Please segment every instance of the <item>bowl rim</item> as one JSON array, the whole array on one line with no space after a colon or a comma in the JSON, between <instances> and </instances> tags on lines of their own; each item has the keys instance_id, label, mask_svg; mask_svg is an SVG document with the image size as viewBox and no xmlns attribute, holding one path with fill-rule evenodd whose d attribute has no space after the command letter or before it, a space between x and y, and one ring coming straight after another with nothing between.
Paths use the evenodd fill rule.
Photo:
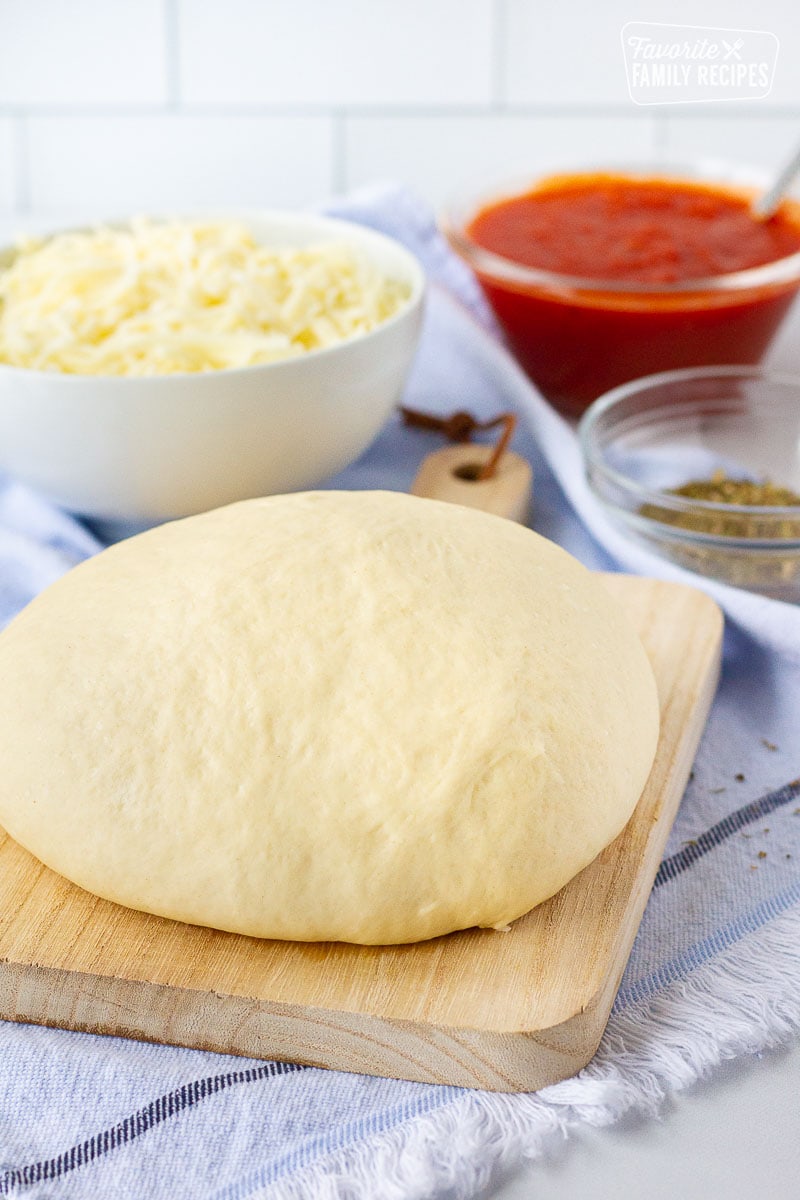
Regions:
<instances>
[{"instance_id":1,"label":"bowl rim","mask_svg":"<svg viewBox=\"0 0 800 1200\"><path fill-rule=\"evenodd\" d=\"M481 246L466 232L469 221L486 206L529 192L546 179L575 175L615 175L680 182L702 182L754 195L772 179L763 169L711 160L680 162L643 161L638 162L590 164L578 167L558 166L532 176L497 182L489 189L446 202L440 216L440 228L453 247L475 271L489 278L517 285L541 289L652 297L679 296L684 294L738 292L746 289L800 282L800 251L758 266L702 278L661 283L609 280L565 274L527 266ZM791 189L788 197L800 203L800 190Z\"/></svg>"},{"instance_id":2,"label":"bowl rim","mask_svg":"<svg viewBox=\"0 0 800 1200\"><path fill-rule=\"evenodd\" d=\"M224 212L212 210L134 214L50 229L37 236L45 241L57 235L128 226L139 217L159 223L175 221L237 221L241 222L270 221L329 230L356 231L355 241L363 237L364 243L386 244L405 261L411 286L410 294L398 310L371 330L357 334L328 346L307 350L303 354L239 367L224 367L206 371L157 373L145 375L81 374L37 369L0 361L0 373L43 381L60 381L59 386L96 386L101 384L136 388L156 382L232 377L258 372L286 370L312 360L317 361L336 354L344 348L362 344L406 319L422 306L428 287L426 272L417 256L394 236L355 221L322 213L275 209L231 209ZM0 244L0 274L7 256L14 254L17 248L14 243Z\"/></svg>"},{"instance_id":3,"label":"bowl rim","mask_svg":"<svg viewBox=\"0 0 800 1200\"><path fill-rule=\"evenodd\" d=\"M617 386L600 396L584 413L578 425L578 435L587 476L593 471L601 475L625 494L635 498L638 503L646 503L681 514L698 514L757 517L763 520L800 520L800 505L746 505L694 499L645 488L606 463L597 444L596 433L599 421L616 405L634 395L652 387L701 379L744 377L795 389L800 403L800 375L753 366L724 364L678 369L650 374ZM651 528L678 528L684 533L693 535L690 539L712 540L729 546L736 537L686 529L652 518L643 518ZM600 497L606 506L627 515L637 515ZM653 408L654 412L674 412L674 405ZM800 539L780 539L784 549ZM756 545L758 541L768 539L746 538L747 544Z\"/></svg>"}]
</instances>

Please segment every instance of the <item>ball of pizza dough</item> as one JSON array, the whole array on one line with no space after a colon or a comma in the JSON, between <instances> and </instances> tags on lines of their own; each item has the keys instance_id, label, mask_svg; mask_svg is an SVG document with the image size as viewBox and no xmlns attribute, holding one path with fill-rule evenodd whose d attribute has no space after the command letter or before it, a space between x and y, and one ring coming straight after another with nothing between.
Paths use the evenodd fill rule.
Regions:
<instances>
[{"instance_id":1,"label":"ball of pizza dough","mask_svg":"<svg viewBox=\"0 0 800 1200\"><path fill-rule=\"evenodd\" d=\"M0 636L0 822L16 840L56 871L99 896L161 916L266 938L383 943L413 942L474 925L503 927L555 893L621 831L631 815L654 760L659 712L652 672L639 638L600 581L559 547L515 523L464 507L392 493L317 492L253 500L166 525L116 545L74 569L33 601Z\"/></svg>"}]
</instances>

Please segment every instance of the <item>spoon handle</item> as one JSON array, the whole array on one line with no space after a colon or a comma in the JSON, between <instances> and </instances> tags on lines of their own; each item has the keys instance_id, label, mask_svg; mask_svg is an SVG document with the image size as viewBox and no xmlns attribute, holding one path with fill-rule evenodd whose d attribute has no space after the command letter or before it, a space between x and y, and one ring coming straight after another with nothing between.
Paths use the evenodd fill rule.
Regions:
<instances>
[{"instance_id":1,"label":"spoon handle","mask_svg":"<svg viewBox=\"0 0 800 1200\"><path fill-rule=\"evenodd\" d=\"M799 148L785 165L770 188L753 202L751 209L752 213L757 219L766 220L773 215L781 201L785 192L800 169L800 148Z\"/></svg>"}]
</instances>

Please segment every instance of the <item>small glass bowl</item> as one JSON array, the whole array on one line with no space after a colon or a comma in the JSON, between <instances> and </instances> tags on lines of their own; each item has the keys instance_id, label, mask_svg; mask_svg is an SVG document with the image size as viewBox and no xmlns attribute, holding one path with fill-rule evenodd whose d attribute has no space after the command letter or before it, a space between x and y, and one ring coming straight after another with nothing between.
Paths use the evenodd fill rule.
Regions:
<instances>
[{"instance_id":1,"label":"small glass bowl","mask_svg":"<svg viewBox=\"0 0 800 1200\"><path fill-rule=\"evenodd\" d=\"M732 504L674 495L672 489L722 473L727 478L773 483L800 494L800 377L769 372L756 367L722 366L671 371L642 378L608 392L592 405L580 422L579 431L589 485L617 525L655 553L701 575L782 600L800 603L800 505L778 506Z\"/></svg>"}]
</instances>

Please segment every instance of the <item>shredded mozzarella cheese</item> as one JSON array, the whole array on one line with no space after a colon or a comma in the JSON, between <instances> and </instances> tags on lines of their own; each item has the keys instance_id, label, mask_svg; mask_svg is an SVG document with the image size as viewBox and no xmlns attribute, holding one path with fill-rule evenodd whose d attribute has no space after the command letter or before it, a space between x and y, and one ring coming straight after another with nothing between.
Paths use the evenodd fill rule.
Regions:
<instances>
[{"instance_id":1,"label":"shredded mozzarella cheese","mask_svg":"<svg viewBox=\"0 0 800 1200\"><path fill-rule=\"evenodd\" d=\"M300 249L278 249L258 244L244 225L231 222L153 222L139 218L126 228L64 233L44 241L29 240L20 244L12 265L0 275L0 362L33 369L74 374L133 376L207 371L272 362L349 339L372 330L402 307L410 292L405 284L387 278L345 242L325 241Z\"/></svg>"}]
</instances>

